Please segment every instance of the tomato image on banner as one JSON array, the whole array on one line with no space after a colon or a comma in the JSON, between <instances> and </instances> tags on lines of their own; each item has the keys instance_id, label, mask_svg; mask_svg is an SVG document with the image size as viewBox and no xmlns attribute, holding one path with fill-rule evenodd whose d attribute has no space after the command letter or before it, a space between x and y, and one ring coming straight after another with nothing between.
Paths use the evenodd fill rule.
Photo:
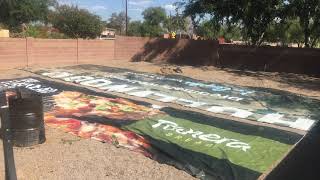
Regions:
<instances>
[{"instance_id":1,"label":"tomato image on banner","mask_svg":"<svg viewBox=\"0 0 320 180\"><path fill-rule=\"evenodd\" d=\"M89 95L84 94L79 92L63 91L63 92L53 96L55 102L55 106L54 113L58 116L77 116L75 117L88 116L93 115L110 119L122 121L126 121L131 120L129 121L139 120L151 115L157 114L157 111L147 107L138 105L123 99L119 98L108 98Z\"/></svg>"},{"instance_id":2,"label":"tomato image on banner","mask_svg":"<svg viewBox=\"0 0 320 180\"><path fill-rule=\"evenodd\" d=\"M143 154L148 157L152 158L152 154L147 150L151 148L147 140L146 140L141 136L134 133L130 131L125 131L118 128L112 126L95 123L91 123L83 121L77 119L67 118L58 118L54 116L47 115L45 118L45 123L49 126L59 128L67 132L85 139L91 138L102 142L111 143L117 146L123 147Z\"/></svg>"}]
</instances>

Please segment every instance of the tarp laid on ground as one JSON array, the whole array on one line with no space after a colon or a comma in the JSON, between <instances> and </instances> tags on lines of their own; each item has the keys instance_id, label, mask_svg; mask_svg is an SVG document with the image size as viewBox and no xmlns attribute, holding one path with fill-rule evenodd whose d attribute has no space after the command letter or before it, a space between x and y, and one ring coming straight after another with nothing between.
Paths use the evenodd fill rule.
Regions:
<instances>
[{"instance_id":1,"label":"tarp laid on ground","mask_svg":"<svg viewBox=\"0 0 320 180\"><path fill-rule=\"evenodd\" d=\"M13 80L7 80L0 82L0 88L7 90L8 95L15 94L12 90L18 87L44 95L45 117L45 122L48 126L60 128L66 132L85 138L90 138L109 143L141 153L160 162L173 165L188 172L194 176L204 179L221 179L225 180L242 179L256 179L283 158L293 145L301 139L301 135L277 129L247 124L209 116L194 112L184 111L166 107L162 108L151 104L129 100L95 92L88 89L32 77Z\"/></svg>"},{"instance_id":2,"label":"tarp laid on ground","mask_svg":"<svg viewBox=\"0 0 320 180\"><path fill-rule=\"evenodd\" d=\"M39 71L35 71L37 74L52 78L96 88L101 90L117 92L132 96L147 98L168 103L174 103L193 108L195 108L214 113L218 113L239 118L274 124L281 126L285 126L306 131L312 126L319 116L320 100L313 99L278 90L262 88L253 88L201 81L186 77L177 75L169 75L165 76L157 74L145 73L124 69L93 65L79 65L67 67L50 69L44 69Z\"/></svg>"}]
</instances>

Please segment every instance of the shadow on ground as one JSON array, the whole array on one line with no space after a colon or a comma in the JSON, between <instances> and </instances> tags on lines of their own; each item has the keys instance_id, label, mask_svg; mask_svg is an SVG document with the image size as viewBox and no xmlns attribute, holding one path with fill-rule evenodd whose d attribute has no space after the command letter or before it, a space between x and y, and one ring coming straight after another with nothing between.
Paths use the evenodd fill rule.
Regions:
<instances>
[{"instance_id":1,"label":"shadow on ground","mask_svg":"<svg viewBox=\"0 0 320 180\"><path fill-rule=\"evenodd\" d=\"M305 75L303 74L283 73L273 73L269 72L253 71L245 71L229 69L222 69L222 70L240 77L252 77L256 78L260 80L266 79L275 81L286 84L293 87L306 89L313 90L317 91L320 90L320 78L316 76Z\"/></svg>"}]
</instances>

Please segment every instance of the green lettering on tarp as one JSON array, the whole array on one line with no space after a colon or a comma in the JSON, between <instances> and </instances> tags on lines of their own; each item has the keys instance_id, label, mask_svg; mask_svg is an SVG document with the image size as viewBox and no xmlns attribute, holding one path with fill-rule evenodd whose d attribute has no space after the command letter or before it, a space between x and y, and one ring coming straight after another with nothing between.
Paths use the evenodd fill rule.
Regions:
<instances>
[{"instance_id":1,"label":"green lettering on tarp","mask_svg":"<svg viewBox=\"0 0 320 180\"><path fill-rule=\"evenodd\" d=\"M241 133L207 124L202 124L199 120L195 121L191 119L180 118L167 115L160 115L139 121L125 127L127 129L135 132L149 139L154 147L176 159L176 160L184 162L193 166L220 176L230 176L230 172L239 179L255 179L259 175L266 171L286 154L294 143L280 142L283 140L269 139L265 134L271 131L265 131L257 126L254 134L251 126L247 134ZM221 163L227 163L233 170L221 169ZM245 125L237 128L244 128L249 125ZM239 132L245 132L244 129Z\"/></svg>"}]
</instances>

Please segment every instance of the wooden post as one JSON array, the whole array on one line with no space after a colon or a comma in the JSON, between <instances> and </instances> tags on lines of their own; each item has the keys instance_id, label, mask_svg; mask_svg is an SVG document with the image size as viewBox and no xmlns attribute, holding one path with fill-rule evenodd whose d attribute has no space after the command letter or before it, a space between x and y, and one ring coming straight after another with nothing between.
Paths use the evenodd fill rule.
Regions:
<instances>
[{"instance_id":1,"label":"wooden post","mask_svg":"<svg viewBox=\"0 0 320 180\"><path fill-rule=\"evenodd\" d=\"M17 180L15 165L14 158L13 148L11 139L11 135L9 115L9 110L8 106L2 106L0 110L1 116L1 127L3 138L2 136L3 142L3 146L5 165L5 179L8 180Z\"/></svg>"}]
</instances>

